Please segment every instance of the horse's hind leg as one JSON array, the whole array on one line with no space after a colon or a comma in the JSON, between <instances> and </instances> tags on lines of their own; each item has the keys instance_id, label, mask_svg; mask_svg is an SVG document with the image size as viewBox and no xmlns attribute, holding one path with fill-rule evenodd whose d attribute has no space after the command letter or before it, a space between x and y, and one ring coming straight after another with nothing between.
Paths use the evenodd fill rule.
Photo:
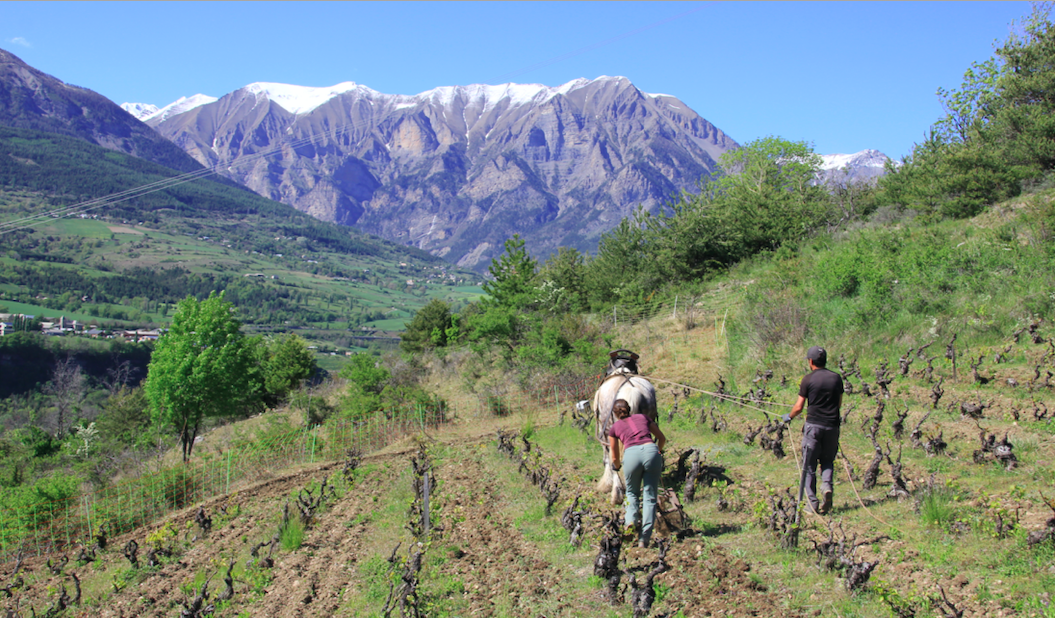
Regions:
<instances>
[{"instance_id":1,"label":"horse's hind leg","mask_svg":"<svg viewBox=\"0 0 1055 618\"><path fill-rule=\"evenodd\" d=\"M623 482L618 473L613 471L613 480L610 498L610 503L614 506L621 505L624 499L625 491Z\"/></svg>"},{"instance_id":2,"label":"horse's hind leg","mask_svg":"<svg viewBox=\"0 0 1055 618\"><path fill-rule=\"evenodd\" d=\"M613 477L618 475L612 468L610 454L608 446L604 446L603 451L603 463L604 471L599 480L597 486L597 490L602 493L607 493L613 490Z\"/></svg>"}]
</instances>

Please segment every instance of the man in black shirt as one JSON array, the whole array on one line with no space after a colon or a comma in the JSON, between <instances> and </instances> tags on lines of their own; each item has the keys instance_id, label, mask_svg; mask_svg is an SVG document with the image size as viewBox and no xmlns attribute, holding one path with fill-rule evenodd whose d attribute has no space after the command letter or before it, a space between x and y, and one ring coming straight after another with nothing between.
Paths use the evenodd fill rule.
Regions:
<instances>
[{"instance_id":1,"label":"man in black shirt","mask_svg":"<svg viewBox=\"0 0 1055 618\"><path fill-rule=\"evenodd\" d=\"M811 372L804 377L800 385L799 396L790 413L783 416L783 420L787 422L799 415L808 401L807 417L803 429L802 443L805 489L813 510L823 515L828 513L832 507L834 463L838 450L841 417L840 412L842 396L844 390L842 378L839 374L826 369L826 351L823 347L813 346L806 353ZM821 470L821 487L823 503L816 496L816 470L819 462Z\"/></svg>"}]
</instances>

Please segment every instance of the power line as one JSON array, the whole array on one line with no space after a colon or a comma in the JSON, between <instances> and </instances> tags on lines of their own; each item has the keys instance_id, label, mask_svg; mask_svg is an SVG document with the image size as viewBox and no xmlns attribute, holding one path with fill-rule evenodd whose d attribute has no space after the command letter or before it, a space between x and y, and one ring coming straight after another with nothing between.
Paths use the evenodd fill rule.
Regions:
<instances>
[{"instance_id":1,"label":"power line","mask_svg":"<svg viewBox=\"0 0 1055 618\"><path fill-rule=\"evenodd\" d=\"M201 169L171 177L98 198L94 198L77 204L0 223L0 235L29 227L48 219L77 216L104 207L172 188L198 179L218 174L222 169L240 166L281 152L286 148L296 148L315 141L316 139L331 134L327 133L312 133L304 137L281 143L267 150L249 155ZM349 122L335 127L332 134L335 139L340 135L354 128L354 123Z\"/></svg>"}]
</instances>

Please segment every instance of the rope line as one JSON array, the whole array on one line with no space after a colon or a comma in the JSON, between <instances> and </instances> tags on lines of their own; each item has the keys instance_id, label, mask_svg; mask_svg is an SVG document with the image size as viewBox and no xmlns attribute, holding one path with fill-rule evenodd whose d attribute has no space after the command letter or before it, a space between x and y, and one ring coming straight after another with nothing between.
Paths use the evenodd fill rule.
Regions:
<instances>
[{"instance_id":1,"label":"rope line","mask_svg":"<svg viewBox=\"0 0 1055 618\"><path fill-rule=\"evenodd\" d=\"M649 379L670 384L717 397L743 407L759 411L771 416L778 417L782 416L763 409L744 403L742 398L729 396L712 392L648 375ZM889 527L891 525L875 515L864 503L854 484L845 453L840 449L839 454L843 458L848 480L860 505L868 515L877 521ZM805 462L799 458L798 452L793 446L792 451L795 457L797 467L801 474L805 472ZM822 515L816 511L811 501L807 501L810 507L810 512L818 517L823 519ZM756 402L761 403L791 407L791 405L774 402ZM799 450L803 450L801 444L800 440Z\"/></svg>"},{"instance_id":2,"label":"rope line","mask_svg":"<svg viewBox=\"0 0 1055 618\"><path fill-rule=\"evenodd\" d=\"M749 400L739 397L716 393L697 388L652 376L644 376L653 380L685 388L694 391L710 395L720 399L730 401L737 405L759 411L771 416L782 418L782 415L773 413L768 411L743 402L746 401L752 401L756 403L770 405L776 405L786 407L794 407L790 404L776 402Z\"/></svg>"}]
</instances>

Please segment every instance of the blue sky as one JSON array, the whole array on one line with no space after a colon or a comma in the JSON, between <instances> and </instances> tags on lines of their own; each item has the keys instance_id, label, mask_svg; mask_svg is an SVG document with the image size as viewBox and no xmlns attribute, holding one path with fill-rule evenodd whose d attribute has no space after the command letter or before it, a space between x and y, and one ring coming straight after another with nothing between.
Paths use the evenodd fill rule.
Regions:
<instances>
[{"instance_id":1,"label":"blue sky","mask_svg":"<svg viewBox=\"0 0 1055 618\"><path fill-rule=\"evenodd\" d=\"M1012 23L1031 10L1026 2L824 2L820 3L712 2L501 2L347 2L174 2L0 2L0 46L37 68L67 82L95 90L116 102L144 102L162 106L196 92L218 97L258 80L320 87L351 80L388 94L415 94L438 86L511 82L556 85L581 77L625 75L642 91L675 95L740 143L768 135L812 142L819 153L849 153L873 147L895 158L908 154L942 112L935 89L957 87L970 63L991 57L994 41L1006 39Z\"/></svg>"}]
</instances>

